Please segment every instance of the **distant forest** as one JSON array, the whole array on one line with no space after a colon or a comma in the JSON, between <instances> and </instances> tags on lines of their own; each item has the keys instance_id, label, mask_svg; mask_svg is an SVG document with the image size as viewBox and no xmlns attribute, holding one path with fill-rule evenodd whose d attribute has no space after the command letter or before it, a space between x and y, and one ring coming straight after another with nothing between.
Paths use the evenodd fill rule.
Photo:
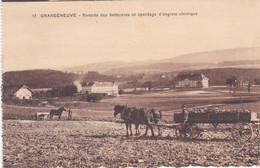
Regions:
<instances>
[{"instance_id":1,"label":"distant forest","mask_svg":"<svg viewBox=\"0 0 260 168\"><path fill-rule=\"evenodd\" d=\"M67 87L73 85L73 82L80 79L82 83L94 81L111 82L118 82L120 88L147 87L149 83L149 87L173 87L176 80L177 75L180 73L201 73L208 77L210 86L219 85L226 85L226 80L232 77L236 77L240 81L246 81L252 84L260 84L260 69L238 68L218 68L214 69L206 69L189 71L185 71L179 72L177 71L165 73L158 73L157 75L146 73L141 74L137 75L128 75L114 76L104 75L94 71L90 71L86 74L79 75L72 73L65 73L60 71L50 70L37 70L15 71L7 72L3 74L3 94L8 95L12 94L17 90L23 85L25 85L31 88L51 88L58 89Z\"/></svg>"},{"instance_id":2,"label":"distant forest","mask_svg":"<svg viewBox=\"0 0 260 168\"><path fill-rule=\"evenodd\" d=\"M62 87L73 84L73 81L77 80L76 79L76 74L70 73L64 73L59 71L51 70L28 70L24 71L13 71L7 72L3 74L3 86L7 86L12 87L25 85L31 88L45 88Z\"/></svg>"},{"instance_id":3,"label":"distant forest","mask_svg":"<svg viewBox=\"0 0 260 168\"><path fill-rule=\"evenodd\" d=\"M227 79L231 77L235 77L240 81L247 81L253 84L254 83L256 79L260 79L260 69L241 68L218 68L216 69L206 69L190 71L186 71L186 72L191 73L200 73L204 74L208 79L209 77L209 85L213 86L216 85L225 85Z\"/></svg>"}]
</instances>

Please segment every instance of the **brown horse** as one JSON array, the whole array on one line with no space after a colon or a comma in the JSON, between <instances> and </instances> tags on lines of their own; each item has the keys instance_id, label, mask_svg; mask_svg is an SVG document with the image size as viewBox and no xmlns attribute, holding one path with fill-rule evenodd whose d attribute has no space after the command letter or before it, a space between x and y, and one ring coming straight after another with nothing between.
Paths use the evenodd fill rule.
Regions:
<instances>
[{"instance_id":1,"label":"brown horse","mask_svg":"<svg viewBox=\"0 0 260 168\"><path fill-rule=\"evenodd\" d=\"M129 136L128 132L128 128L129 128L130 134L130 136L134 135L132 133L132 124L135 124L136 131L136 135L139 134L139 123L133 122L130 117L132 112L135 109L128 108L127 106L123 106L117 105L114 108L114 117L116 117L119 113L121 114L121 118L123 119L126 126L126 136Z\"/></svg>"},{"instance_id":2,"label":"brown horse","mask_svg":"<svg viewBox=\"0 0 260 168\"><path fill-rule=\"evenodd\" d=\"M151 124L153 121L156 125L158 122L158 121L162 119L162 116L161 111L154 109L138 109L131 115L133 115L133 119L134 118L141 124L145 124L146 126L146 130L144 136L146 136L148 132L149 128L150 128L152 135L153 137L154 135L154 133L153 128ZM160 128L158 127L159 134L158 132L159 136L160 134Z\"/></svg>"},{"instance_id":3,"label":"brown horse","mask_svg":"<svg viewBox=\"0 0 260 168\"><path fill-rule=\"evenodd\" d=\"M59 116L59 119L61 119L61 115L63 111L65 111L67 110L63 107L62 107L57 110L53 110L55 109L50 110L50 118L52 119L54 115Z\"/></svg>"},{"instance_id":4,"label":"brown horse","mask_svg":"<svg viewBox=\"0 0 260 168\"><path fill-rule=\"evenodd\" d=\"M152 135L153 136L154 136L153 127L151 126L151 122L153 122L157 123L161 118L161 113L159 110L151 109L146 109L128 108L127 106L123 106L117 105L114 109L114 116L115 116L120 113L121 114L121 118L125 120L124 121L126 125L126 129L127 133L126 136L128 136L128 126L130 129L130 134L132 135L131 125L133 122L136 126L136 129L139 125L140 124L144 124L147 126L146 129L144 136L146 136L149 128L151 129Z\"/></svg>"}]
</instances>

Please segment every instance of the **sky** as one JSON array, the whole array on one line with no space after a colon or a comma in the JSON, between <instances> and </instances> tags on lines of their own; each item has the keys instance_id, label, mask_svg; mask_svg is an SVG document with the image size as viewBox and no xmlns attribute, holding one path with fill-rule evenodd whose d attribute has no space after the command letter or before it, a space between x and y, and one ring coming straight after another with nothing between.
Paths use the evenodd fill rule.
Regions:
<instances>
[{"instance_id":1,"label":"sky","mask_svg":"<svg viewBox=\"0 0 260 168\"><path fill-rule=\"evenodd\" d=\"M130 61L157 60L195 52L200 52L235 48L260 47L260 1L247 0L205 1L201 0L193 1L169 1L171 0L159 1L152 0L146 1L135 1L75 2L50 2L2 3L3 21L3 43L2 47L3 63L3 72L16 70L58 68L102 62L111 61ZM96 18L82 17L82 14L103 13L158 13L182 13L180 12L193 13L197 13L197 16L188 16L154 17L148 16L138 17L100 17ZM54 14L56 13L76 13L77 16L81 15L81 17L71 18L59 18L41 17L41 14ZM32 18L32 14L37 14L36 18Z\"/></svg>"}]
</instances>

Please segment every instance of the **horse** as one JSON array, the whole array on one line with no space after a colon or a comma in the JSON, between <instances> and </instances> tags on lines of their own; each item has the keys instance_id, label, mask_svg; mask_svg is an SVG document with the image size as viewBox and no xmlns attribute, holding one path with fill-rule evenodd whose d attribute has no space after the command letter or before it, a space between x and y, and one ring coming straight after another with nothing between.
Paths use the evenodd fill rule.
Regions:
<instances>
[{"instance_id":1,"label":"horse","mask_svg":"<svg viewBox=\"0 0 260 168\"><path fill-rule=\"evenodd\" d=\"M147 109L141 108L143 109L139 109L135 111L133 115L135 119L136 120L141 124L145 124L146 126L146 130L144 136L146 136L148 132L149 128L151 131L153 137L154 135L154 133L153 128L151 124L151 122L153 122L157 124L160 119L161 121L162 117L161 111L154 109ZM160 129L158 126L159 136L160 134Z\"/></svg>"},{"instance_id":2,"label":"horse","mask_svg":"<svg viewBox=\"0 0 260 168\"><path fill-rule=\"evenodd\" d=\"M114 115L115 116L120 113L121 114L121 118L125 120L124 121L126 125L126 136L128 136L128 125L130 128L130 134L132 135L131 125L133 122L136 126L136 131L139 124L145 124L146 126L146 131L144 135L145 136L146 136L149 128L151 129L152 135L153 137L154 135L153 128L150 123L153 122L158 123L158 119L159 121L162 117L161 118L161 113L159 110L151 109L145 109L129 108L126 106L122 106L118 105L113 109L115 110Z\"/></svg>"},{"instance_id":3,"label":"horse","mask_svg":"<svg viewBox=\"0 0 260 168\"><path fill-rule=\"evenodd\" d=\"M63 111L65 111L67 110L63 107L62 107L57 110L53 110L55 109L50 110L50 118L52 119L54 115L59 116L59 119L61 119L61 115Z\"/></svg>"},{"instance_id":4,"label":"horse","mask_svg":"<svg viewBox=\"0 0 260 168\"><path fill-rule=\"evenodd\" d=\"M134 109L126 107L128 106L123 106L117 105L114 107L114 117L116 117L119 113L121 114L121 118L123 119L126 126L126 136L129 136L128 132L128 128L129 128L130 134L131 137L133 135L132 130L132 125L130 124L134 123L135 125L136 131L136 135L139 134L139 123L133 122L130 117L132 112Z\"/></svg>"}]
</instances>

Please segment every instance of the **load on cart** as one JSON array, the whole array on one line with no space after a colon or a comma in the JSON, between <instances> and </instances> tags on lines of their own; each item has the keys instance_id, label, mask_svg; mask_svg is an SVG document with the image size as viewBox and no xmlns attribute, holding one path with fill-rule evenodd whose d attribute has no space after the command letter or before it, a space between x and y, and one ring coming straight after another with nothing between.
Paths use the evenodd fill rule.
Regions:
<instances>
[{"instance_id":1,"label":"load on cart","mask_svg":"<svg viewBox=\"0 0 260 168\"><path fill-rule=\"evenodd\" d=\"M212 124L214 128L209 128L208 130L224 129L231 132L233 139L239 141L247 141L256 139L259 135L260 113L258 112L252 112L248 110L221 110L217 108L214 109L210 108L198 109L194 109L186 110L183 104L181 113L175 113L173 121L178 124L176 128L176 136L179 138L196 138L206 129L200 129L199 126L201 124ZM221 124L229 125L229 127L220 128L217 126Z\"/></svg>"}]
</instances>

